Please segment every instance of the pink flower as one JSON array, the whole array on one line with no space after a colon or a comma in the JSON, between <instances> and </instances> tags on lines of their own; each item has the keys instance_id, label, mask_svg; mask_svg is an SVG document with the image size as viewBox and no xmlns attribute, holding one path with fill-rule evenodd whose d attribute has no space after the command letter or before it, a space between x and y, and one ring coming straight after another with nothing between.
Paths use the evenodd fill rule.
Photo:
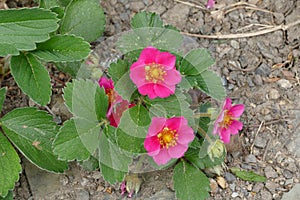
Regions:
<instances>
[{"instance_id":1,"label":"pink flower","mask_svg":"<svg viewBox=\"0 0 300 200\"><path fill-rule=\"evenodd\" d=\"M238 119L242 114L244 111L244 106L243 104L239 104L232 106L232 102L230 98L226 98L221 112L214 124L213 132L211 133L215 134L219 134L220 135L220 139L225 143L230 143L230 135L233 134L237 134L239 130L242 130L243 125Z\"/></svg>"},{"instance_id":2,"label":"pink flower","mask_svg":"<svg viewBox=\"0 0 300 200\"><path fill-rule=\"evenodd\" d=\"M153 157L154 161L159 165L165 164L172 158L178 158L182 157L188 148L188 143L194 139L194 133L192 128L188 126L188 122L185 118L181 116L182 117L173 117L169 119L160 117L153 117L145 140L144 142L144 146L147 151L149 156Z\"/></svg>"},{"instance_id":3,"label":"pink flower","mask_svg":"<svg viewBox=\"0 0 300 200\"><path fill-rule=\"evenodd\" d=\"M206 5L207 10L208 9L213 8L215 4L215 0L208 0L208 1Z\"/></svg>"},{"instance_id":4,"label":"pink flower","mask_svg":"<svg viewBox=\"0 0 300 200\"><path fill-rule=\"evenodd\" d=\"M100 87L103 87L105 90L105 92L108 97L108 103L109 101L108 110L106 116L110 122L110 125L116 127L119 125L121 117L124 111L134 106L134 104L130 104L127 100L123 100L121 96L114 90L114 84L112 80L104 77L101 77L99 81L98 82Z\"/></svg>"},{"instance_id":5,"label":"pink flower","mask_svg":"<svg viewBox=\"0 0 300 200\"><path fill-rule=\"evenodd\" d=\"M140 94L144 95L148 95L151 100L157 97L165 98L175 93L175 85L181 81L181 74L177 71L175 67L176 57L168 52L161 52L157 49L151 46L144 49L141 53L137 61L132 64L130 68L130 78L136 85Z\"/></svg>"}]
</instances>

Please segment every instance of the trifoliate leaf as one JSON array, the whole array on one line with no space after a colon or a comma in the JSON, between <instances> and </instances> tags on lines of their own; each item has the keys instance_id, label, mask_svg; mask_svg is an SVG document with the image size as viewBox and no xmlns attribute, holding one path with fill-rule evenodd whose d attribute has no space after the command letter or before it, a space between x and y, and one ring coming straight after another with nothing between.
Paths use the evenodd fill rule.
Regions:
<instances>
[{"instance_id":1,"label":"trifoliate leaf","mask_svg":"<svg viewBox=\"0 0 300 200\"><path fill-rule=\"evenodd\" d=\"M148 114L148 112L144 106L140 104L137 105L125 111L122 116L121 119L120 123L117 129L115 134L117 143L119 147L123 150L133 153L133 154L137 153L145 153L144 145L144 141L147 133L148 128L150 124L151 120Z\"/></svg>"},{"instance_id":2,"label":"trifoliate leaf","mask_svg":"<svg viewBox=\"0 0 300 200\"><path fill-rule=\"evenodd\" d=\"M90 45L80 37L77 37L73 35L56 35L54 36L48 40L42 43L37 44L37 49L31 53L33 54L39 58L47 62L68 62L79 61L84 59L89 55L90 51Z\"/></svg>"},{"instance_id":3,"label":"trifoliate leaf","mask_svg":"<svg viewBox=\"0 0 300 200\"><path fill-rule=\"evenodd\" d=\"M2 108L5 100L7 88L5 87L4 87L0 89L0 113L2 110Z\"/></svg>"},{"instance_id":4,"label":"trifoliate leaf","mask_svg":"<svg viewBox=\"0 0 300 200\"><path fill-rule=\"evenodd\" d=\"M18 56L13 56L11 59L11 72L15 80L24 93L28 95L32 100L41 105L45 105L49 103L50 99L51 91L50 77L48 72L38 59L36 59L33 55L29 53L25 54L22 53Z\"/></svg>"},{"instance_id":5,"label":"trifoliate leaf","mask_svg":"<svg viewBox=\"0 0 300 200\"><path fill-rule=\"evenodd\" d=\"M169 118L169 117L178 116L183 116L188 120L188 124L194 129L196 128L195 124L195 120L193 116L194 115L193 111L189 108L190 104L186 101L186 97L180 92L182 91L177 90L174 95L172 95L166 98L156 98L152 100L146 100L150 107L149 110L152 116L157 116Z\"/></svg>"},{"instance_id":6,"label":"trifoliate leaf","mask_svg":"<svg viewBox=\"0 0 300 200\"><path fill-rule=\"evenodd\" d=\"M7 114L1 119L2 123L2 127L7 136L25 157L40 168L53 172L62 172L67 169L67 162L63 161L59 161L52 151L52 143L58 130L58 127L52 119L52 117L45 112L32 107L31 108L18 108L12 111Z\"/></svg>"},{"instance_id":7,"label":"trifoliate leaf","mask_svg":"<svg viewBox=\"0 0 300 200\"><path fill-rule=\"evenodd\" d=\"M104 12L102 8L99 3L99 0L74 0L66 7L65 14L62 20L60 31L61 34L72 34L83 37L86 41L91 42L95 40L102 35L105 28L105 17Z\"/></svg>"},{"instance_id":8,"label":"trifoliate leaf","mask_svg":"<svg viewBox=\"0 0 300 200\"><path fill-rule=\"evenodd\" d=\"M104 133L100 135L99 146L99 162L100 170L105 180L112 184L116 182L121 182L128 171L128 167L132 160L132 158L127 156L119 146L112 142L111 142L107 136L108 135L112 134L107 132L111 131L114 132L115 128L110 126L109 126L104 129Z\"/></svg>"},{"instance_id":9,"label":"trifoliate leaf","mask_svg":"<svg viewBox=\"0 0 300 200\"><path fill-rule=\"evenodd\" d=\"M179 70L180 70L181 74L186 75L197 75L203 72L208 69L208 68L214 64L214 60L206 49L196 49L191 51L184 57L184 58L181 62Z\"/></svg>"},{"instance_id":10,"label":"trifoliate leaf","mask_svg":"<svg viewBox=\"0 0 300 200\"><path fill-rule=\"evenodd\" d=\"M110 77L111 77L115 84L116 83L129 71L129 63L125 60L118 59L117 62L113 63L111 63L110 67L108 69L108 73Z\"/></svg>"},{"instance_id":11,"label":"trifoliate leaf","mask_svg":"<svg viewBox=\"0 0 300 200\"><path fill-rule=\"evenodd\" d=\"M186 78L189 82L191 87L196 87L208 95L217 100L221 100L224 99L226 94L224 88L222 84L221 79L217 74L211 71L207 70L195 76L186 76Z\"/></svg>"},{"instance_id":12,"label":"trifoliate leaf","mask_svg":"<svg viewBox=\"0 0 300 200\"><path fill-rule=\"evenodd\" d=\"M18 55L18 51L28 51L36 49L36 43L46 41L49 37L49 33L55 31L58 27L56 14L48 10L37 8L24 8L20 9L16 9L0 10L0 57L3 57L9 54Z\"/></svg>"},{"instance_id":13,"label":"trifoliate leaf","mask_svg":"<svg viewBox=\"0 0 300 200\"><path fill-rule=\"evenodd\" d=\"M89 158L90 154L89 152L83 144L78 133L73 119L66 121L62 127L60 129L54 141L53 146L53 150L54 154L58 155L59 160L64 160L71 161L76 159L78 161L85 160Z\"/></svg>"},{"instance_id":14,"label":"trifoliate leaf","mask_svg":"<svg viewBox=\"0 0 300 200\"><path fill-rule=\"evenodd\" d=\"M152 46L163 51L167 51L171 53L176 52L181 45L183 40L183 38L181 34L177 31L170 29L166 28L152 27L142 27L144 28L139 28L123 33L117 42L117 46L119 50L120 49L123 54L126 54L137 50L141 50L149 46Z\"/></svg>"},{"instance_id":15,"label":"trifoliate leaf","mask_svg":"<svg viewBox=\"0 0 300 200\"><path fill-rule=\"evenodd\" d=\"M158 14L154 13L146 12L138 12L133 18L131 22L131 25L133 29L147 27L163 27L163 22Z\"/></svg>"},{"instance_id":16,"label":"trifoliate leaf","mask_svg":"<svg viewBox=\"0 0 300 200\"><path fill-rule=\"evenodd\" d=\"M205 199L210 196L209 195L210 188L210 184L209 180L203 172L191 165L186 162L182 161L177 164L174 170L173 180L174 182L174 187L176 195L177 198L183 200L188 200L192 199L195 200L200 200Z\"/></svg>"},{"instance_id":17,"label":"trifoliate leaf","mask_svg":"<svg viewBox=\"0 0 300 200\"><path fill-rule=\"evenodd\" d=\"M14 148L4 135L0 132L0 172L1 170L0 177L0 199L8 195L8 191L13 189L15 184L15 182L17 182L19 178L19 174L21 171L20 159L17 153Z\"/></svg>"},{"instance_id":18,"label":"trifoliate leaf","mask_svg":"<svg viewBox=\"0 0 300 200\"><path fill-rule=\"evenodd\" d=\"M267 178L252 171L247 171L239 169L240 168L232 167L234 168L230 168L230 171L234 174L241 179L246 181L259 182L266 182L267 180Z\"/></svg>"},{"instance_id":19,"label":"trifoliate leaf","mask_svg":"<svg viewBox=\"0 0 300 200\"><path fill-rule=\"evenodd\" d=\"M83 145L87 148L89 152L93 155L98 146L99 135L101 132L101 124L106 118L106 114L108 106L108 100L106 95L103 89L99 87L98 83L95 83L89 80L73 80L72 88L69 92L67 99L65 95L66 105L71 106L71 110L73 114L74 118L75 125ZM66 92L66 90L63 91Z\"/></svg>"}]
</instances>

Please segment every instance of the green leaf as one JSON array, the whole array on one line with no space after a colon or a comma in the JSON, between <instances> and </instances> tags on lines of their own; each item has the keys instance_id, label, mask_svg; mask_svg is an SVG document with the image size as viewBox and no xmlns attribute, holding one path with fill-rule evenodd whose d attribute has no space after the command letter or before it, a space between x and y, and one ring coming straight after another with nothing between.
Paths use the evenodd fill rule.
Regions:
<instances>
[{"instance_id":1,"label":"green leaf","mask_svg":"<svg viewBox=\"0 0 300 200\"><path fill-rule=\"evenodd\" d=\"M132 52L132 51L141 50L149 46L152 46L163 51L167 51L171 53L177 51L181 45L183 40L182 36L179 32L172 29L155 27L145 27L143 28L139 28L123 33L117 42L117 46L119 50L120 49L123 54L126 54Z\"/></svg>"},{"instance_id":2,"label":"green leaf","mask_svg":"<svg viewBox=\"0 0 300 200\"><path fill-rule=\"evenodd\" d=\"M133 18L131 22L131 25L133 29L147 27L163 27L163 22L158 14L154 13L146 12L139 12L141 13L137 13Z\"/></svg>"},{"instance_id":3,"label":"green leaf","mask_svg":"<svg viewBox=\"0 0 300 200\"><path fill-rule=\"evenodd\" d=\"M53 150L54 154L58 155L59 160L64 160L71 161L76 159L78 161L85 160L89 158L90 154L89 152L84 145L83 145L78 133L73 119L66 121L62 127L60 128L59 132L56 137L53 144Z\"/></svg>"},{"instance_id":4,"label":"green leaf","mask_svg":"<svg viewBox=\"0 0 300 200\"><path fill-rule=\"evenodd\" d=\"M108 69L108 73L110 77L111 77L114 82L115 83L116 83L128 72L130 67L129 63L125 60L118 59L117 62L113 63L111 63L109 68ZM130 81L131 83L131 80Z\"/></svg>"},{"instance_id":5,"label":"green leaf","mask_svg":"<svg viewBox=\"0 0 300 200\"><path fill-rule=\"evenodd\" d=\"M184 58L181 62L179 70L180 70L181 74L186 75L197 75L203 72L209 68L210 66L214 64L214 61L209 52L205 49L197 49L190 51Z\"/></svg>"},{"instance_id":6,"label":"green leaf","mask_svg":"<svg viewBox=\"0 0 300 200\"><path fill-rule=\"evenodd\" d=\"M35 43L40 42L46 41L49 37L49 33L55 31L58 27L56 14L44 9L34 8L24 8L22 9L16 9L0 10L0 57L6 56L7 54L18 55L16 50L25 51L33 50L37 47ZM2 48L6 46L8 48Z\"/></svg>"},{"instance_id":7,"label":"green leaf","mask_svg":"<svg viewBox=\"0 0 300 200\"><path fill-rule=\"evenodd\" d=\"M250 172L244 170L238 169L240 168L232 167L234 168L230 168L230 171L235 174L235 175L241 179L246 181L259 182L266 182L267 180L267 178L252 171L248 171Z\"/></svg>"},{"instance_id":8,"label":"green leaf","mask_svg":"<svg viewBox=\"0 0 300 200\"><path fill-rule=\"evenodd\" d=\"M68 168L67 162L63 161L59 161L52 151L52 143L58 130L58 126L52 121L52 117L45 112L37 109L27 107L29 108L19 108L12 111L5 115L2 119L2 127L7 136L12 142L26 158L39 167L46 170L53 172L62 172Z\"/></svg>"},{"instance_id":9,"label":"green leaf","mask_svg":"<svg viewBox=\"0 0 300 200\"><path fill-rule=\"evenodd\" d=\"M87 66L84 62L80 61L76 61L74 62L69 62L55 63L55 65L59 71L65 72L66 73L70 75L74 78L79 78L86 79L91 77L91 73L87 67Z\"/></svg>"},{"instance_id":10,"label":"green leaf","mask_svg":"<svg viewBox=\"0 0 300 200\"><path fill-rule=\"evenodd\" d=\"M13 56L11 59L11 72L15 80L24 93L28 95L34 101L41 105L45 105L49 103L50 99L51 91L50 77L47 70L45 68L33 55L29 53L25 54L22 53L18 56Z\"/></svg>"},{"instance_id":11,"label":"green leaf","mask_svg":"<svg viewBox=\"0 0 300 200\"><path fill-rule=\"evenodd\" d=\"M0 57L3 57L10 54L11 55L19 55L19 53L18 49L11 44L1 43L0 44Z\"/></svg>"},{"instance_id":12,"label":"green leaf","mask_svg":"<svg viewBox=\"0 0 300 200\"><path fill-rule=\"evenodd\" d=\"M11 189L5 197L1 197L1 194L0 196L0 200L13 200L13 193Z\"/></svg>"},{"instance_id":13,"label":"green leaf","mask_svg":"<svg viewBox=\"0 0 300 200\"><path fill-rule=\"evenodd\" d=\"M8 194L8 190L12 190L14 187L15 183L19 178L19 174L21 171L20 159L17 153L11 144L7 139L1 132L0 135L0 172L1 170L0 177L0 198L4 197Z\"/></svg>"},{"instance_id":14,"label":"green leaf","mask_svg":"<svg viewBox=\"0 0 300 200\"><path fill-rule=\"evenodd\" d=\"M201 200L209 197L210 185L209 179L206 176L203 172L191 165L183 161L179 163L175 166L173 178L175 192L177 198L183 200L191 200L189 199L197 200Z\"/></svg>"},{"instance_id":15,"label":"green leaf","mask_svg":"<svg viewBox=\"0 0 300 200\"><path fill-rule=\"evenodd\" d=\"M135 92L137 89L135 85L130 78L129 73L130 75L129 71L126 73L117 77L116 80L119 77L121 78L116 82L114 82L115 89L120 96L125 100L131 101L130 100L132 96Z\"/></svg>"},{"instance_id":16,"label":"green leaf","mask_svg":"<svg viewBox=\"0 0 300 200\"><path fill-rule=\"evenodd\" d=\"M63 97L65 101L65 103L71 113L72 111L72 102L73 88L74 84L70 82L68 82L67 84L66 82L66 87L63 88Z\"/></svg>"},{"instance_id":17,"label":"green leaf","mask_svg":"<svg viewBox=\"0 0 300 200\"><path fill-rule=\"evenodd\" d=\"M94 156L90 156L87 160L81 161L79 161L80 165L85 169L89 171L94 171L99 168L99 163L98 158L97 160Z\"/></svg>"},{"instance_id":18,"label":"green leaf","mask_svg":"<svg viewBox=\"0 0 300 200\"><path fill-rule=\"evenodd\" d=\"M33 51L32 54L33 54L39 58L47 62L68 62L79 61L86 58L89 55L90 51L90 44L85 41L82 38L71 35L56 35L54 36L48 40L42 43L37 44L37 50Z\"/></svg>"},{"instance_id":19,"label":"green leaf","mask_svg":"<svg viewBox=\"0 0 300 200\"><path fill-rule=\"evenodd\" d=\"M89 80L74 80L72 84L73 84L72 95L68 96L72 98L65 99L68 106L72 106L71 110L74 116L75 125L83 145L87 148L89 152L93 155L98 146L99 135L101 132L101 121L105 118L106 120L106 114L108 106L108 100L106 95L103 89L99 87L98 83L95 83Z\"/></svg>"},{"instance_id":20,"label":"green leaf","mask_svg":"<svg viewBox=\"0 0 300 200\"><path fill-rule=\"evenodd\" d=\"M211 71L207 70L196 76L187 76L186 78L189 82L192 87L196 87L202 91L203 92L215 99L220 101L225 98L226 94L224 88L222 84L221 79L217 74Z\"/></svg>"},{"instance_id":21,"label":"green leaf","mask_svg":"<svg viewBox=\"0 0 300 200\"><path fill-rule=\"evenodd\" d=\"M109 140L106 135L112 134L107 132L111 131L114 132L115 128L110 126L107 126L104 130L105 134L101 134L99 144L99 162L100 170L102 173L104 179L110 183L113 184L116 182L121 182L128 171L128 167L132 160L132 158L127 156L117 145Z\"/></svg>"},{"instance_id":22,"label":"green leaf","mask_svg":"<svg viewBox=\"0 0 300 200\"><path fill-rule=\"evenodd\" d=\"M147 104L148 103L150 107L149 109L150 113L154 116L166 117L167 118L175 116L183 116L188 120L188 124L194 129L196 128L195 124L195 120L193 116L194 115L193 111L189 108L190 104L186 101L186 97L183 95L181 91L177 90L176 90L174 95L169 96L171 97L163 98L156 98L152 100L147 100Z\"/></svg>"},{"instance_id":23,"label":"green leaf","mask_svg":"<svg viewBox=\"0 0 300 200\"><path fill-rule=\"evenodd\" d=\"M86 41L91 42L95 40L103 34L105 27L105 17L103 9L100 5L98 0L73 0L66 8L64 17L63 17L61 26L60 31L61 34L74 34L83 37Z\"/></svg>"},{"instance_id":24,"label":"green leaf","mask_svg":"<svg viewBox=\"0 0 300 200\"><path fill-rule=\"evenodd\" d=\"M0 113L1 113L5 99L6 95L7 87L4 87L0 89Z\"/></svg>"},{"instance_id":25,"label":"green leaf","mask_svg":"<svg viewBox=\"0 0 300 200\"><path fill-rule=\"evenodd\" d=\"M144 142L148 129L149 126L151 122L147 109L143 106L143 105L139 104L129 109L124 112L121 118L120 124L116 130L116 140L118 145L121 149L134 154L137 153L144 153L146 152L144 148Z\"/></svg>"},{"instance_id":26,"label":"green leaf","mask_svg":"<svg viewBox=\"0 0 300 200\"><path fill-rule=\"evenodd\" d=\"M40 9L41 8L49 9L54 7L58 7L60 6L58 2L60 1L58 0L40 0L39 5Z\"/></svg>"}]
</instances>

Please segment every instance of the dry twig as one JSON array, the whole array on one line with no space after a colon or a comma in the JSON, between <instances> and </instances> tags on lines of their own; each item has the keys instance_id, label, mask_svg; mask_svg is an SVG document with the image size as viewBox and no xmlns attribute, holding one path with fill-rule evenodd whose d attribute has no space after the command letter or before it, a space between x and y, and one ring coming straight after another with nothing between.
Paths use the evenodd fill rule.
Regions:
<instances>
[{"instance_id":1,"label":"dry twig","mask_svg":"<svg viewBox=\"0 0 300 200\"><path fill-rule=\"evenodd\" d=\"M194 34L185 32L181 32L181 34L193 37L203 38L214 39L231 39L244 38L257 36L262 35L280 30L285 31L290 28L299 24L300 24L300 20L298 20L296 21L285 25L283 24L276 26L271 27L273 28L269 28L255 32L243 33L231 34L221 35L223 34L215 35L208 35Z\"/></svg>"}]
</instances>

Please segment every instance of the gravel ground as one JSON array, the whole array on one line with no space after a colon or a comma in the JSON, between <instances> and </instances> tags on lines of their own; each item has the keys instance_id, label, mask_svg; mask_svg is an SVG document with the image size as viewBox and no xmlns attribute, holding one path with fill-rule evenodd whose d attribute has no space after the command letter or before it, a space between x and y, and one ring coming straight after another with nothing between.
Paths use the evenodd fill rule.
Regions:
<instances>
[{"instance_id":1,"label":"gravel ground","mask_svg":"<svg viewBox=\"0 0 300 200\"><path fill-rule=\"evenodd\" d=\"M226 183L223 188L216 183L215 179L211 179L212 190L210 199L220 200L227 199L293 199L285 194L291 190L289 194L295 195L297 191L291 189L295 186L299 188L300 175L299 171L300 159L300 89L299 85L300 63L300 25L279 27L282 23L286 25L300 20L300 1L266 0L250 0L237 4L238 1L232 0L218 1L213 11L204 9L205 0L176 1L172 0L144 0L140 1L116 0L103 0L101 2L107 17L105 39L130 29L130 18L139 11L153 11L159 14L166 24L172 24L183 32L204 35L213 35L220 39L211 39L206 36L201 38L195 37L186 37L186 43L200 47L209 49L216 60L216 64L211 68L221 76L228 95L237 102L245 104L246 110L242 118L244 128L231 144L227 146L228 152L226 163L229 168L233 166L248 170L252 170L267 177L267 183L253 183L240 180L228 171L224 175ZM72 163L70 170L64 175L59 176L60 187L56 192L48 196L43 196L44 199L122 199L117 185L110 185L104 181L98 171L89 172L78 167L76 163ZM148 173L143 175L144 182L141 187L141 192L133 199L175 199L171 181L172 169L171 170ZM16 199L30 199L35 195L28 180L26 170L28 166L23 163L25 168L14 192ZM13 99L21 92L9 80L5 80L3 84L11 85L8 96ZM96 43L96 52L100 53L103 38ZM25 97L18 101L20 106L29 101ZM6 110L13 109L9 106L12 100L6 100ZM54 73L53 77L58 76L64 81L69 78ZM250 32L254 35L251 37L243 37ZM50 107L60 101L54 100ZM274 28L278 31L268 31ZM107 57L112 55L105 52ZM265 31L263 35L261 31Z\"/></svg>"}]
</instances>

